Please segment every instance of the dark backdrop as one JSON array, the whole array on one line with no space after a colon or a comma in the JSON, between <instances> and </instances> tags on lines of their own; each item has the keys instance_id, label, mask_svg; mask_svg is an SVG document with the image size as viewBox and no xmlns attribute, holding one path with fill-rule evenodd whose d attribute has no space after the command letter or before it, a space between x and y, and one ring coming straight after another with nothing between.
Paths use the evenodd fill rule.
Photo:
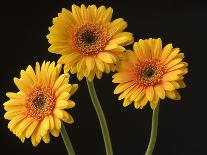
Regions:
<instances>
[{"instance_id":1,"label":"dark backdrop","mask_svg":"<svg viewBox=\"0 0 207 155\"><path fill-rule=\"evenodd\" d=\"M14 76L19 77L20 70L25 68L30 64L34 65L36 61L51 60L57 60L58 56L50 53L46 50L49 46L46 37L48 33L48 27L52 25L52 20L63 7L70 9L72 4L91 4L111 6L114 10L113 18L122 17L128 22L128 26L127 31L133 32L136 41L141 38L157 37L161 37L164 44L172 42L175 47L180 47L186 56L185 61L189 62L189 73L184 77L188 87L184 90L180 90L182 97L181 101L166 100L161 102L158 137L154 155L200 155L207 154L206 147L206 69L207 63L206 58L207 12L207 6L204 2L178 1L171 0L159 1L121 0L85 1L81 0L77 1L73 0L48 0L20 1L15 0L5 2L1 0L0 7L1 16L0 21L1 28L0 33L1 40L0 45L1 54L0 58L1 90L1 103L3 104L7 99L5 95L6 91L16 91L13 81ZM118 96L112 93L115 87L111 82L111 74L107 75L105 74L101 80L95 80L95 84L108 124L111 136L112 143L115 155L143 155L149 139L152 110L147 106L142 110L137 110L132 106L124 108L121 102L117 100ZM75 119L75 124L66 126L69 133L75 149L78 155L104 155L105 153L100 127L87 90L85 79L80 82L73 76L71 81L79 83L79 90L72 98L78 105L70 111ZM67 153L63 143L61 137L57 138L52 137L51 142L47 145L42 142L35 148L30 144L30 139L23 144L7 128L8 121L3 118L5 112L1 104L0 112L0 154L10 155L14 153L24 155L51 154L66 155Z\"/></svg>"}]
</instances>

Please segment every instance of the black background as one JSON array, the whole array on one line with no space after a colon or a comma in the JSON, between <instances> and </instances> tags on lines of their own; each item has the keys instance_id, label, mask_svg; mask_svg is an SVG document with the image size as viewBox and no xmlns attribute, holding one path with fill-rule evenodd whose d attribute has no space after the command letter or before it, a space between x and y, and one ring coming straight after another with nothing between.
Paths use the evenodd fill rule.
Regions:
<instances>
[{"instance_id":1,"label":"black background","mask_svg":"<svg viewBox=\"0 0 207 155\"><path fill-rule=\"evenodd\" d=\"M0 2L0 8L1 15L0 22L1 27L0 32L1 41L0 44L1 55L0 64L1 103L7 100L5 93L9 91L17 91L12 79L15 76L19 77L19 73L21 69L25 69L30 64L34 65L36 61L51 60L57 60L59 56L46 52L49 45L46 38L48 31L48 27L52 25L52 18L57 16L63 7L69 9L73 3L78 5L83 4L92 4L110 6L114 8L113 18L122 17L128 22L128 26L127 31L133 32L136 41L141 38L145 39L151 37L161 37L164 44L172 42L175 47L180 47L185 54L185 59L189 64L189 73L184 77L188 87L180 91L182 97L181 101L166 100L161 102L158 137L154 155L200 155L207 154L206 147L206 130L206 70L207 62L206 58L207 14L207 6L204 2L198 1L177 1L169 0L161 1L115 0L78 1L72 0L47 0L19 1L14 1ZM137 110L132 106L124 108L121 102L117 100L118 96L112 93L115 87L111 80L111 74L105 74L101 80L95 80L95 84L109 127L114 153L116 155L143 155L147 145L150 132L151 116L152 110L147 106L142 110ZM73 125L66 125L77 155L104 155L105 153L100 127L87 90L85 79L79 82L72 76L71 81L75 83L79 83L79 89L72 98L78 105L70 111L76 121ZM30 139L23 144L7 128L8 121L3 118L5 112L1 104L0 112L0 154L10 155L14 153L24 155L51 154L66 155L67 153L63 143L61 137L57 138L52 137L49 145L42 142L35 149L31 144Z\"/></svg>"}]
</instances>

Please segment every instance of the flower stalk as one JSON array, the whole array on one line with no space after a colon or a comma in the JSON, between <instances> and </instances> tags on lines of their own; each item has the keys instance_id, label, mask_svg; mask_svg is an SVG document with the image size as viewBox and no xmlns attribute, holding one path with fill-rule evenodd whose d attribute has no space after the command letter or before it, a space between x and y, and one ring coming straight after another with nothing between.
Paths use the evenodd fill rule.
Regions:
<instances>
[{"instance_id":1,"label":"flower stalk","mask_svg":"<svg viewBox=\"0 0 207 155\"><path fill-rule=\"evenodd\" d=\"M64 125L64 123L62 123L61 126L61 135L66 148L68 153L68 155L75 155L75 152L73 148L72 144L68 135L66 129Z\"/></svg>"},{"instance_id":2,"label":"flower stalk","mask_svg":"<svg viewBox=\"0 0 207 155\"><path fill-rule=\"evenodd\" d=\"M151 133L149 142L148 147L146 151L145 155L152 155L156 142L157 135L158 125L159 108L159 102L157 106L155 109L156 110L153 110L152 118L152 122Z\"/></svg>"},{"instance_id":3,"label":"flower stalk","mask_svg":"<svg viewBox=\"0 0 207 155\"><path fill-rule=\"evenodd\" d=\"M96 90L95 90L93 81L91 81L91 82L87 80L87 84L90 96L94 107L98 117L100 124L101 128L104 141L106 151L106 155L113 155L112 147L109 133L105 117L99 101L96 93Z\"/></svg>"}]
</instances>

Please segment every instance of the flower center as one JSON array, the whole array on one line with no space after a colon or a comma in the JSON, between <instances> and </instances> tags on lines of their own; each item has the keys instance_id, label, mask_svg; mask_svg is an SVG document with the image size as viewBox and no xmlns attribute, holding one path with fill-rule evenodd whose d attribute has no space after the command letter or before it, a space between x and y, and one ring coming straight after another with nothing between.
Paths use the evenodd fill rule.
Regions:
<instances>
[{"instance_id":1,"label":"flower center","mask_svg":"<svg viewBox=\"0 0 207 155\"><path fill-rule=\"evenodd\" d=\"M148 68L144 71L143 76L143 77L146 81L147 80L153 77L156 73L155 74L155 69L153 68Z\"/></svg>"},{"instance_id":2,"label":"flower center","mask_svg":"<svg viewBox=\"0 0 207 155\"><path fill-rule=\"evenodd\" d=\"M53 110L55 106L55 103L56 99L54 94L51 88L42 86L35 86L28 95L27 99L26 100L26 107L27 115L31 117L33 117L38 120L41 120L46 116L52 113Z\"/></svg>"},{"instance_id":3,"label":"flower center","mask_svg":"<svg viewBox=\"0 0 207 155\"><path fill-rule=\"evenodd\" d=\"M37 108L42 109L40 108L44 108L46 100L43 94L38 95L40 96L36 96L36 98L34 98L33 102L36 107Z\"/></svg>"},{"instance_id":4,"label":"flower center","mask_svg":"<svg viewBox=\"0 0 207 155\"><path fill-rule=\"evenodd\" d=\"M74 30L74 32L72 32L72 48L80 53L85 56L91 55L95 55L99 53L100 52L102 52L110 39L110 35L109 35L107 30L106 27L103 26L98 24L85 24Z\"/></svg>"},{"instance_id":5,"label":"flower center","mask_svg":"<svg viewBox=\"0 0 207 155\"><path fill-rule=\"evenodd\" d=\"M161 80L163 75L166 73L166 68L161 64L159 60L155 59L150 59L145 61L139 62L135 65L135 67L133 71L136 74L134 74L137 84L144 87L153 86L159 83L160 83Z\"/></svg>"},{"instance_id":6,"label":"flower center","mask_svg":"<svg viewBox=\"0 0 207 155\"><path fill-rule=\"evenodd\" d=\"M90 30L86 30L77 36L79 37L78 40L80 42L86 44L90 46L91 45L97 41L98 37L95 33L95 32Z\"/></svg>"}]
</instances>

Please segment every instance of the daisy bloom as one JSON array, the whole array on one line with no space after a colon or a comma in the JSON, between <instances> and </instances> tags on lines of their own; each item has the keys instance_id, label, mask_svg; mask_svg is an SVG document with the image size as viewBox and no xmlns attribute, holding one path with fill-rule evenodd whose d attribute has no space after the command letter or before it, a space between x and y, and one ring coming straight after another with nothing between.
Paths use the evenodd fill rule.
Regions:
<instances>
[{"instance_id":1,"label":"daisy bloom","mask_svg":"<svg viewBox=\"0 0 207 155\"><path fill-rule=\"evenodd\" d=\"M152 109L155 109L160 99L164 99L166 97L176 100L180 100L180 96L177 89L186 87L183 81L184 75L188 72L187 68L188 64L182 61L184 57L184 54L180 52L179 48L173 48L172 44L169 44L162 48L162 43L161 39L154 39L150 38L145 40L140 39L138 42L135 42L133 47L134 51L126 51L127 60L121 61L118 69L118 73L113 75L113 83L119 83L119 85L115 88L114 93L117 94L121 93L118 100L124 99L123 106L127 106L133 102L136 109L137 108L143 108L149 101Z\"/></svg>"},{"instance_id":2,"label":"daisy bloom","mask_svg":"<svg viewBox=\"0 0 207 155\"><path fill-rule=\"evenodd\" d=\"M4 103L4 107L6 111L4 118L10 120L8 127L23 143L25 140L25 138L31 138L32 146L36 146L40 143L41 139L46 143L49 143L50 139L49 133L56 137L59 136L60 131L61 127L61 121L72 124L74 121L72 117L66 110L71 108L75 106L75 104L72 100L68 100L71 95L77 90L78 86L77 84L69 84L69 74L60 74L61 69L61 65L59 64L55 66L55 62L44 62L41 66L37 61L34 72L32 67L29 65L26 70L21 70L20 78L14 78L14 82L19 90L17 93L11 92L6 93L7 97L11 99Z\"/></svg>"},{"instance_id":3,"label":"daisy bloom","mask_svg":"<svg viewBox=\"0 0 207 155\"><path fill-rule=\"evenodd\" d=\"M116 19L111 21L113 10L111 7L107 8L105 6L101 6L97 8L95 5L89 5L87 8L85 5L81 5L81 7L75 6L77 5L72 5L72 11L63 8L61 13L58 14L58 17L54 18L52 27L49 28L50 33L47 36L48 40L51 45L48 50L52 53L61 54L59 61L60 64L65 64L64 68L65 72L70 71L72 74L77 73L77 79L82 80L85 76L91 81L93 80L95 75L99 79L101 78L103 72L109 73L111 71L115 71L115 66L123 56L123 52L126 48L122 47L133 43L133 38L132 33L122 31L127 27L127 23L121 18Z\"/></svg>"}]
</instances>

